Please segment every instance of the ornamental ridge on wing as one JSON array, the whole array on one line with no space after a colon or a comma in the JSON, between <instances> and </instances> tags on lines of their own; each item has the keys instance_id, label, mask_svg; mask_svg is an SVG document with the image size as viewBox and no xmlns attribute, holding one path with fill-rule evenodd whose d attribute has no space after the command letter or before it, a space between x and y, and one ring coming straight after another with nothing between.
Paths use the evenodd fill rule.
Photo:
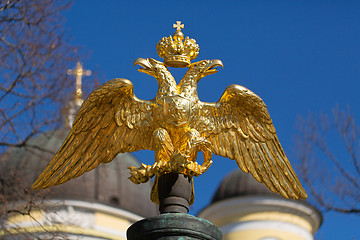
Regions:
<instances>
[{"instance_id":1,"label":"ornamental ridge on wing","mask_svg":"<svg viewBox=\"0 0 360 240\"><path fill-rule=\"evenodd\" d=\"M236 161L239 167L245 172L250 172L258 181L263 183L274 192L280 193L283 197L296 199L308 197L291 166L280 144L266 106L261 98L246 88L238 85L229 85L217 103L200 102L197 93L197 84L201 78L217 72L216 67L223 66L221 60L206 60L190 63L198 54L199 48L194 39L185 38L180 29L184 27L178 21L176 32L171 36L162 38L157 45L158 55L164 58L164 63L150 58L146 59L140 58L136 59L134 64L142 66L139 71L155 77L158 83L158 90L155 98L149 101L139 99L134 95L132 82L125 79L113 79L92 92L83 104L78 113L68 136L49 164L33 185L34 189L47 187L63 183L97 167L101 163L107 163L113 160L118 153L131 152L146 149L155 151L155 162L152 166L143 164L140 168L130 167L131 181L137 184L145 182L155 175L154 185L151 196L152 201L158 203L157 186L158 176L172 172L184 174L191 178L202 174L211 166L213 153ZM188 71L178 85L167 67L188 67ZM205 159L201 165L196 162L197 154L202 151Z\"/></svg>"}]
</instances>

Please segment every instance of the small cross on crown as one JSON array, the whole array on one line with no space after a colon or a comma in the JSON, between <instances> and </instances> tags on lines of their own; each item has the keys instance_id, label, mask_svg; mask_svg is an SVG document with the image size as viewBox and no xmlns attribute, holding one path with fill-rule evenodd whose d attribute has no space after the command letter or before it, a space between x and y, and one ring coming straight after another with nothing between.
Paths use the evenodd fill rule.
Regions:
<instances>
[{"instance_id":1,"label":"small cross on crown","mask_svg":"<svg viewBox=\"0 0 360 240\"><path fill-rule=\"evenodd\" d=\"M176 28L177 31L181 31L181 29L184 29L184 24L181 24L181 21L176 21L176 24L173 24L173 28Z\"/></svg>"}]
</instances>

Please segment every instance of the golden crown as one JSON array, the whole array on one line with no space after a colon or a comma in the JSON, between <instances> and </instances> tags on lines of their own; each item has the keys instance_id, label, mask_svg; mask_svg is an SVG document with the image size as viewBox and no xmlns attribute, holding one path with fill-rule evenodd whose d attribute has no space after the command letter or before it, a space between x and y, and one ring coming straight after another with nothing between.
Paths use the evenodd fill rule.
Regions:
<instances>
[{"instance_id":1,"label":"golden crown","mask_svg":"<svg viewBox=\"0 0 360 240\"><path fill-rule=\"evenodd\" d=\"M160 40L156 46L157 52L160 57L164 59L164 64L170 67L175 67L179 68L186 67L191 63L191 60L195 59L198 55L199 51L199 47L195 40L188 37L186 37L184 41L184 35L181 31L181 28L184 28L184 23L182 25L180 21L176 21L178 22L172 26L177 29L173 36L164 37Z\"/></svg>"}]
</instances>

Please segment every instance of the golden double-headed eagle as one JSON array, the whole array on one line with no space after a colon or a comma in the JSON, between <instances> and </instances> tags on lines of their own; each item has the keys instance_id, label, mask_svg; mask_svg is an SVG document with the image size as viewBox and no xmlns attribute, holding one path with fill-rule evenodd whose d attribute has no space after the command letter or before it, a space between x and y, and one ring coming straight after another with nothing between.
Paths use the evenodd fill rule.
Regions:
<instances>
[{"instance_id":1,"label":"golden double-headed eagle","mask_svg":"<svg viewBox=\"0 0 360 240\"><path fill-rule=\"evenodd\" d=\"M308 197L294 172L280 144L274 127L266 106L261 98L246 88L235 84L228 86L218 102L210 103L200 101L197 92L197 84L201 78L217 72L216 67L222 66L221 60L204 60L193 63L189 61L197 57L199 48L194 40L184 36L180 29L184 26L178 22L174 36L164 37L157 45L157 51L160 57L164 58L164 63L150 58L146 59L140 58L136 59L134 65L141 65L139 71L155 77L158 83L158 90L155 98L151 100L140 100L134 95L133 85L129 80L118 78L104 84L89 95L78 112L69 135L46 168L33 185L33 188L44 188L63 183L97 167L101 163L107 163L113 160L119 153L130 152L146 149L155 151L155 162L152 166L143 164L140 168L130 167L130 180L137 184L145 182L155 175L155 183L151 197L154 202L158 202L156 195L156 179L163 174L174 172L184 174L190 177L199 176L207 170L212 163L212 153L235 160L242 171L251 173L255 179L266 184L268 188L286 198L300 199ZM188 71L178 85L167 67L189 67ZM201 165L196 162L197 154L201 150L205 159Z\"/></svg>"}]
</instances>

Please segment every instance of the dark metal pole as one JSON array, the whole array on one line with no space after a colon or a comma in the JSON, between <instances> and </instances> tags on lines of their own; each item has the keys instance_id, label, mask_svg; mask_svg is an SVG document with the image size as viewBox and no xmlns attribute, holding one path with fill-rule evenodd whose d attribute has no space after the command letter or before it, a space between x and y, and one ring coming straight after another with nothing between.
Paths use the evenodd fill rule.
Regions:
<instances>
[{"instance_id":1,"label":"dark metal pole","mask_svg":"<svg viewBox=\"0 0 360 240\"><path fill-rule=\"evenodd\" d=\"M193 186L192 179L183 174L169 173L159 177L158 182L158 190L160 203L159 207L161 215L141 220L133 224L127 231L127 239L130 240L184 240L222 240L222 233L215 225L204 219L198 218L188 214L190 201L193 193L192 192Z\"/></svg>"},{"instance_id":2,"label":"dark metal pole","mask_svg":"<svg viewBox=\"0 0 360 240\"><path fill-rule=\"evenodd\" d=\"M189 213L189 203L191 199L192 193L192 179L186 175L174 173L169 173L159 177L158 188L160 205L159 206L160 213Z\"/></svg>"}]
</instances>

